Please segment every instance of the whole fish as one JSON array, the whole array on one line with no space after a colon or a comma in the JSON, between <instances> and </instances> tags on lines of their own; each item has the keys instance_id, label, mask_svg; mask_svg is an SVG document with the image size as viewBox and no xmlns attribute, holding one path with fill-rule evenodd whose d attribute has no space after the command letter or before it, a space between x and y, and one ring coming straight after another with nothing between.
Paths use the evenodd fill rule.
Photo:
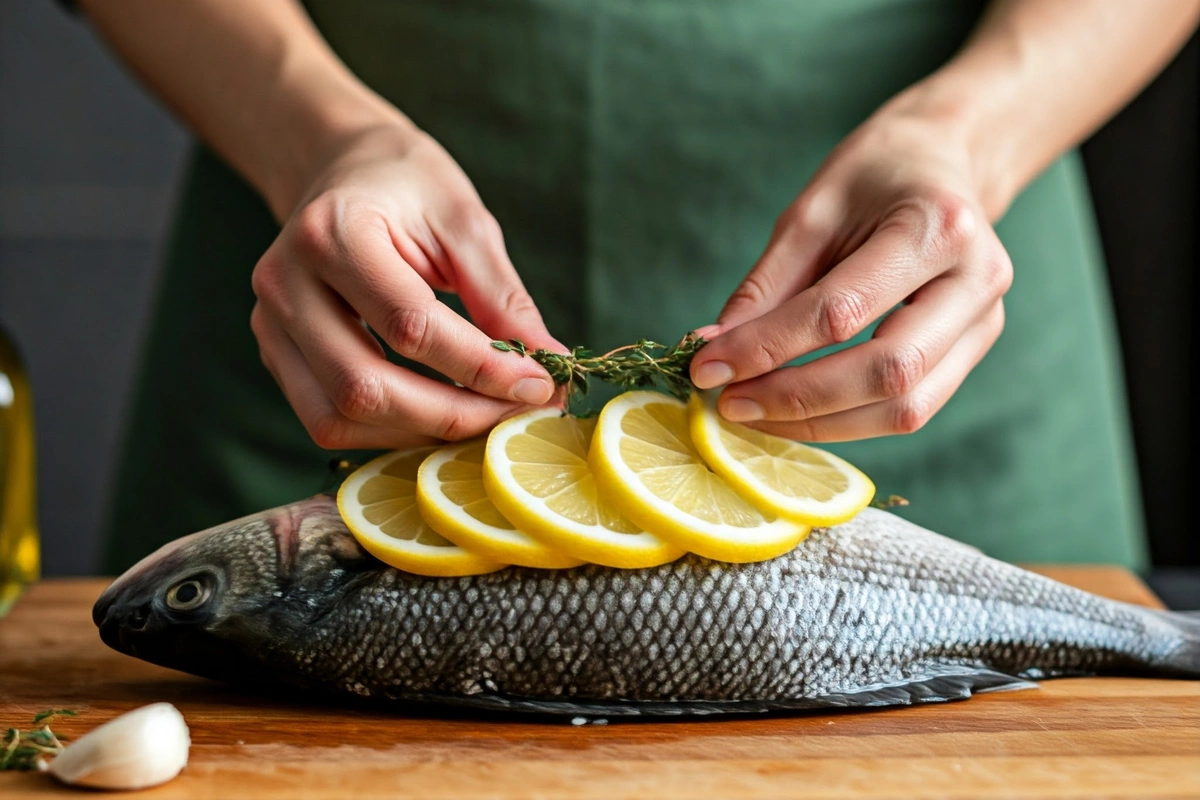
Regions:
<instances>
[{"instance_id":1,"label":"whole fish","mask_svg":"<svg viewBox=\"0 0 1200 800\"><path fill-rule=\"evenodd\" d=\"M470 578L426 578L391 569L365 552L344 526L331 497L320 496L181 538L143 560L109 586L93 608L102 639L113 648L159 665L229 682L424 704L595 716L712 714L912 704L967 698L972 692L1027 687L1039 677L1110 674L1200 678L1200 616L1148 609L1097 597L1007 564L885 512L868 509L844 525L816 530L793 552L767 562L733 565L690 556L660 567L626 571L594 566L557 571L514 568Z\"/></svg>"}]
</instances>

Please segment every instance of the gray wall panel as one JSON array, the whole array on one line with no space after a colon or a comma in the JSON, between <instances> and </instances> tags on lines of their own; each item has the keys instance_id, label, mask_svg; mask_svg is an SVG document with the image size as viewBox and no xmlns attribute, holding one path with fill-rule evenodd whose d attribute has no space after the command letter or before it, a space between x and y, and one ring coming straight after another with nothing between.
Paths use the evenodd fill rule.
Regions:
<instances>
[{"instance_id":1,"label":"gray wall panel","mask_svg":"<svg viewBox=\"0 0 1200 800\"><path fill-rule=\"evenodd\" d=\"M106 52L83 19L64 13L53 0L3 0L0 4L0 183L7 187L50 184L167 185L186 135L130 80L116 60Z\"/></svg>"},{"instance_id":2,"label":"gray wall panel","mask_svg":"<svg viewBox=\"0 0 1200 800\"><path fill-rule=\"evenodd\" d=\"M153 286L160 247L187 139L182 129L135 84L100 45L84 21L66 14L51 0L1 0L0 5L0 321L14 332L30 366L39 441L39 503L46 575L94 573L100 528L131 376Z\"/></svg>"},{"instance_id":3,"label":"gray wall panel","mask_svg":"<svg viewBox=\"0 0 1200 800\"><path fill-rule=\"evenodd\" d=\"M109 241L0 240L0 319L15 334L28 364L35 397L40 517L45 575L92 574L96 568L99 536L117 440L154 280L156 243Z\"/></svg>"}]
</instances>

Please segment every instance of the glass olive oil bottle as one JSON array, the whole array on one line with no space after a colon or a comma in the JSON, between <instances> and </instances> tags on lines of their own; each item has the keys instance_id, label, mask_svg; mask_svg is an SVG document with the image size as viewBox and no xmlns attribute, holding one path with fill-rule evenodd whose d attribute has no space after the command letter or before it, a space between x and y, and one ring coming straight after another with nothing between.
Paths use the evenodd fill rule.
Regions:
<instances>
[{"instance_id":1,"label":"glass olive oil bottle","mask_svg":"<svg viewBox=\"0 0 1200 800\"><path fill-rule=\"evenodd\" d=\"M0 618L9 611L24 589L37 580L40 572L40 550L36 520L34 435L32 400L28 379L18 352L4 329L0 326Z\"/></svg>"}]
</instances>

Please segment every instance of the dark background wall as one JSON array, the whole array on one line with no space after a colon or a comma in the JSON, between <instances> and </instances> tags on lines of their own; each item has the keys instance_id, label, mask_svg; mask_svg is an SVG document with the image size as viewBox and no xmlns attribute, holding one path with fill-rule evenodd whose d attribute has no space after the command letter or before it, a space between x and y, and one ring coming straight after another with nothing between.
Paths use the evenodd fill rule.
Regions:
<instances>
[{"instance_id":1,"label":"dark background wall","mask_svg":"<svg viewBox=\"0 0 1200 800\"><path fill-rule=\"evenodd\" d=\"M133 366L155 280L158 255L186 142L184 132L119 69L83 23L67 16L48 0L0 1L0 322L14 332L30 363L38 413L40 504L47 574L85 574L95 570L98 533ZM1200 51L1195 41L1149 90L1085 147L1118 303L1155 564L1200 564L1200 538L1191 533L1191 489L1195 463L1191 446L1196 372L1187 366L1195 348L1194 314L1197 258L1197 116L1200 111ZM1160 570L1154 583L1168 594L1181 586L1180 573Z\"/></svg>"},{"instance_id":2,"label":"dark background wall","mask_svg":"<svg viewBox=\"0 0 1200 800\"><path fill-rule=\"evenodd\" d=\"M1191 364L1199 351L1194 318L1198 296L1197 269L1200 265L1200 131L1200 38L1194 37L1165 72L1084 147L1123 341L1129 397L1134 423L1154 563L1200 566L1200 537L1195 534L1193 485L1196 473L1195 428L1198 371Z\"/></svg>"}]
</instances>

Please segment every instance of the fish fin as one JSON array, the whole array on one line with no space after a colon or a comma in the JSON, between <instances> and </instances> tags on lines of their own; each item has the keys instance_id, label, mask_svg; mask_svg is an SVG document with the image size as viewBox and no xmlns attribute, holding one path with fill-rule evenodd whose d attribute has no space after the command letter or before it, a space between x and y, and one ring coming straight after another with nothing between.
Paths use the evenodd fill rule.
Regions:
<instances>
[{"instance_id":1,"label":"fish fin","mask_svg":"<svg viewBox=\"0 0 1200 800\"><path fill-rule=\"evenodd\" d=\"M1179 644L1158 662L1154 665L1160 673L1186 678L1200 678L1200 611L1154 611L1155 615L1162 619L1179 634Z\"/></svg>"},{"instance_id":2,"label":"fish fin","mask_svg":"<svg viewBox=\"0 0 1200 800\"><path fill-rule=\"evenodd\" d=\"M877 707L942 702L966 699L978 693L1036 688L1037 684L1024 678L997 671L980 665L935 662L919 667L907 680L858 688L844 692L830 693L819 698L829 707Z\"/></svg>"},{"instance_id":3,"label":"fish fin","mask_svg":"<svg viewBox=\"0 0 1200 800\"><path fill-rule=\"evenodd\" d=\"M522 698L488 692L471 695L410 694L394 697L397 701L481 711L526 713L560 718L567 717L588 719L745 715L913 705L968 699L973 693L1036 688L1035 683L1010 675L974 665L936 663L924 665L911 677L900 682L871 685L812 697L725 701L591 701L580 698L545 699Z\"/></svg>"}]
</instances>

